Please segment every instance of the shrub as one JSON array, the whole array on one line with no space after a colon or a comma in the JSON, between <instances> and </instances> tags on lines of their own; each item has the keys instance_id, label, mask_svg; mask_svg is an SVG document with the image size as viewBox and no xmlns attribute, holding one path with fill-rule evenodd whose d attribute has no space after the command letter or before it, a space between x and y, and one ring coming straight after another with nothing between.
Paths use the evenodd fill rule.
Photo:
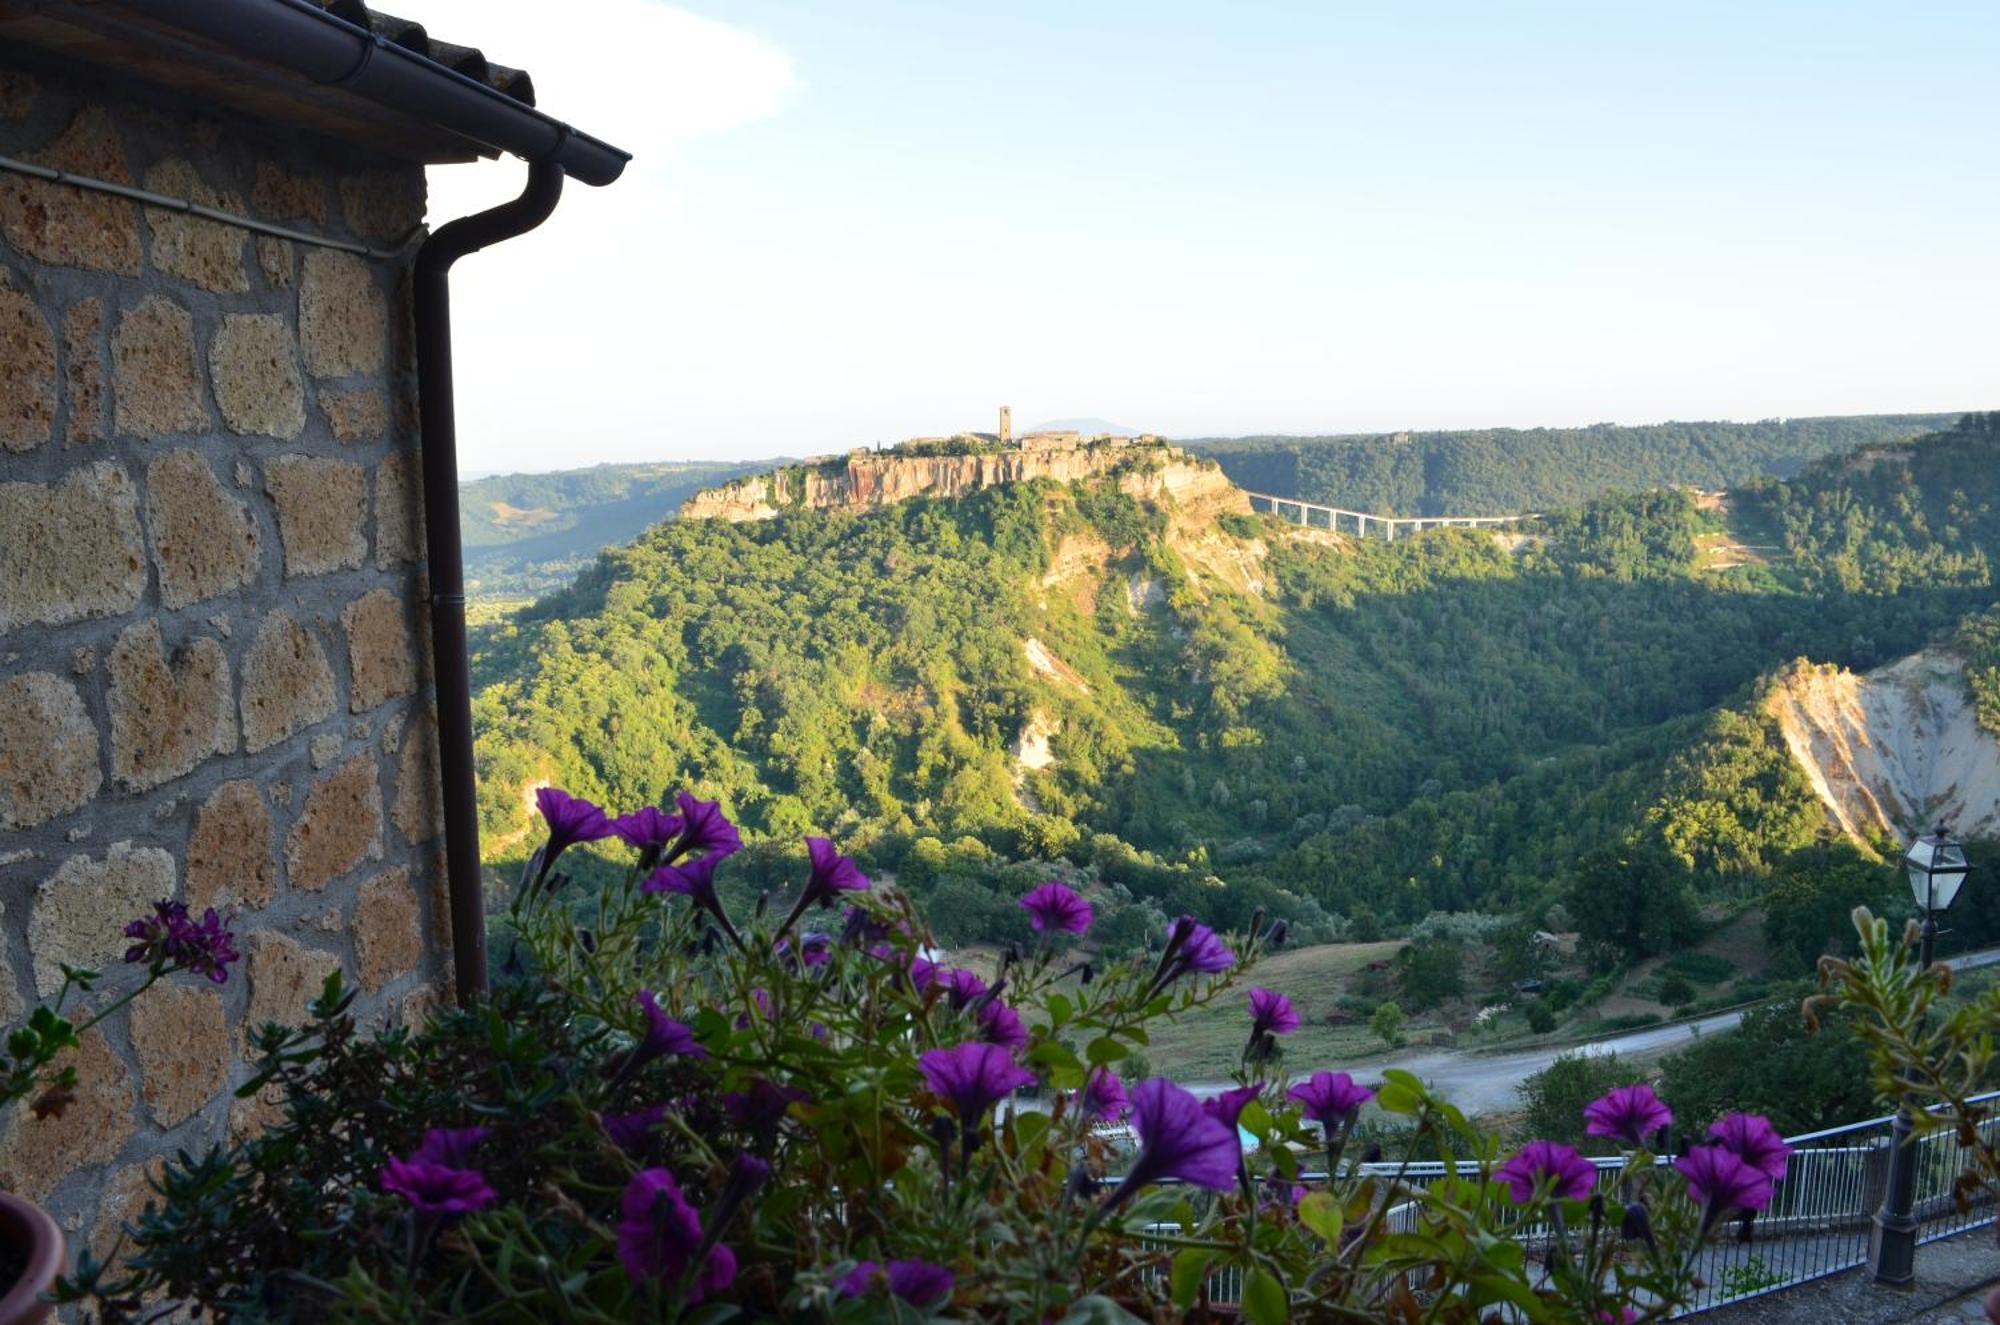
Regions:
<instances>
[{"instance_id":1,"label":"shrub","mask_svg":"<svg viewBox=\"0 0 2000 1325\"><path fill-rule=\"evenodd\" d=\"M1526 1020L1532 1032L1536 1034L1547 1034L1554 1030L1557 1024L1557 1015L1545 1000L1535 999L1528 1002L1525 1007Z\"/></svg>"},{"instance_id":2,"label":"shrub","mask_svg":"<svg viewBox=\"0 0 2000 1325\"><path fill-rule=\"evenodd\" d=\"M1400 1047L1405 1042L1404 1031L1404 1014L1399 1004L1393 1001L1385 1001L1375 1008L1369 1023L1371 1032L1391 1048Z\"/></svg>"},{"instance_id":3,"label":"shrub","mask_svg":"<svg viewBox=\"0 0 2000 1325\"><path fill-rule=\"evenodd\" d=\"M1659 1001L1671 1007L1679 1007L1692 1002L1696 996L1696 991L1692 983L1677 971L1669 971L1659 983Z\"/></svg>"}]
</instances>

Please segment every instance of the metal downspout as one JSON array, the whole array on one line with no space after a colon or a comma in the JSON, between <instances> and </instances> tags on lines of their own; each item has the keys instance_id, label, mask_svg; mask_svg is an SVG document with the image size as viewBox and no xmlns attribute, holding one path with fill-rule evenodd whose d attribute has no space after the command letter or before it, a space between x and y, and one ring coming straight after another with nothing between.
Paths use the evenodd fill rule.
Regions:
<instances>
[{"instance_id":1,"label":"metal downspout","mask_svg":"<svg viewBox=\"0 0 2000 1325\"><path fill-rule=\"evenodd\" d=\"M552 213L560 197L565 176L562 166L546 160L531 163L525 189L514 201L448 223L425 240L416 258L414 297L423 484L448 890L456 995L465 1007L486 990L485 916L479 848L458 486L448 272L460 257L534 229Z\"/></svg>"}]
</instances>

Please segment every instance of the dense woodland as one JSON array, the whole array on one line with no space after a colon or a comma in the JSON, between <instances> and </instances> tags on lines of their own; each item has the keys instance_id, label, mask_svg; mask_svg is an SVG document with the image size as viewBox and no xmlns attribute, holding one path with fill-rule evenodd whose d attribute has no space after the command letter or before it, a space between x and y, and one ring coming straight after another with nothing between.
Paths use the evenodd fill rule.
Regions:
<instances>
[{"instance_id":1,"label":"dense woodland","mask_svg":"<svg viewBox=\"0 0 2000 1325\"><path fill-rule=\"evenodd\" d=\"M1219 460L1234 481L1250 490L1387 515L1496 514L1567 509L1607 494L1671 486L1722 489L1763 476L1792 477L1812 459L1880 442L1901 440L1953 426L1953 415L1886 415L1771 420L1757 423L1679 422L1640 426L1604 424L1572 429L1498 429L1320 437L1264 436L1194 440L1184 444Z\"/></svg>"},{"instance_id":2,"label":"dense woodland","mask_svg":"<svg viewBox=\"0 0 2000 1325\"><path fill-rule=\"evenodd\" d=\"M798 833L825 830L926 901L948 942L1016 935L1015 896L1057 869L1095 889L1107 943L1142 943L1178 910L1237 925L1262 905L1310 938L1371 937L1450 911L1541 918L1559 902L1596 949L1620 958L1677 947L1704 901L1766 895L1790 924L1837 934L1847 907L1895 882L1862 846L1831 841L1820 809L1757 701L1762 683L1797 657L1866 669L1956 633L2000 730L2000 617L1987 616L2000 541L2000 417L1988 414L1912 444L1874 445L1740 488L1723 514L1674 489L1598 499L1548 517L1526 538L1446 529L1391 543L1298 535L1279 522L1233 516L1196 530L1107 486L1021 484L864 514L800 511L766 523L672 522L606 553L570 587L481 634L475 656L483 827L493 856L519 855L528 829L525 790L544 778L626 807L684 785L720 798L760 842L730 867L749 890L789 870ZM1701 549L1719 533L1779 547L1761 562L1711 569ZM1024 770L1015 743L1032 722L1052 730L1050 768ZM1212 569L1218 554L1260 568L1263 594L1232 591ZM1033 638L1061 663L1056 676L1036 671L1023 644Z\"/></svg>"}]
</instances>

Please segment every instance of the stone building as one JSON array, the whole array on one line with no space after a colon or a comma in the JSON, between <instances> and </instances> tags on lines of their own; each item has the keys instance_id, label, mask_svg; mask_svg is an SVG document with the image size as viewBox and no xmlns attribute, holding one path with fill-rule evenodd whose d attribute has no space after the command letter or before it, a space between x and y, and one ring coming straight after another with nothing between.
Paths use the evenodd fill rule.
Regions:
<instances>
[{"instance_id":1,"label":"stone building","mask_svg":"<svg viewBox=\"0 0 2000 1325\"><path fill-rule=\"evenodd\" d=\"M106 0L90 4L0 2L0 1028L59 987L63 962L105 968L104 1000L132 987L120 927L161 897L232 910L244 959L225 985L168 980L85 1038L78 1101L59 1120L0 1119L0 1186L43 1203L86 1241L109 1233L141 1193L147 1157L257 1124L259 1101L233 1101L248 1025L298 1020L327 973L341 970L370 1018L409 1017L451 993L452 966L430 622L424 512L413 275L425 237L424 164L523 149L506 134L547 125L553 171L594 143L534 111L527 77L344 0L322 11L283 0Z\"/></svg>"}]
</instances>

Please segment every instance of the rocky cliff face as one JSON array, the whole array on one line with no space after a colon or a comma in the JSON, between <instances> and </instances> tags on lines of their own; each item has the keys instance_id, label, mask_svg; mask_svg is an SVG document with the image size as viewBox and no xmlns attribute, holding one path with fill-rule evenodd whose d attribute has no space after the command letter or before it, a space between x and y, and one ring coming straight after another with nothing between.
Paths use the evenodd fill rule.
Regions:
<instances>
[{"instance_id":1,"label":"rocky cliff face","mask_svg":"<svg viewBox=\"0 0 2000 1325\"><path fill-rule=\"evenodd\" d=\"M1171 446L1107 440L1066 449L1019 449L958 456L920 456L859 452L840 460L787 468L698 492L681 506L681 519L761 520L774 518L787 508L875 510L915 496L959 497L995 485L1041 478L1069 482L1115 475L1121 489L1136 497L1209 518L1230 511L1249 512L1247 499L1212 461L1198 460Z\"/></svg>"},{"instance_id":2,"label":"rocky cliff face","mask_svg":"<svg viewBox=\"0 0 2000 1325\"><path fill-rule=\"evenodd\" d=\"M1841 828L1858 838L1884 830L1904 840L1942 820L1959 836L2000 836L2000 742L1977 723L1960 659L1940 651L1924 651L1867 674L1801 663L1781 678L1766 701L1791 751Z\"/></svg>"}]
</instances>

